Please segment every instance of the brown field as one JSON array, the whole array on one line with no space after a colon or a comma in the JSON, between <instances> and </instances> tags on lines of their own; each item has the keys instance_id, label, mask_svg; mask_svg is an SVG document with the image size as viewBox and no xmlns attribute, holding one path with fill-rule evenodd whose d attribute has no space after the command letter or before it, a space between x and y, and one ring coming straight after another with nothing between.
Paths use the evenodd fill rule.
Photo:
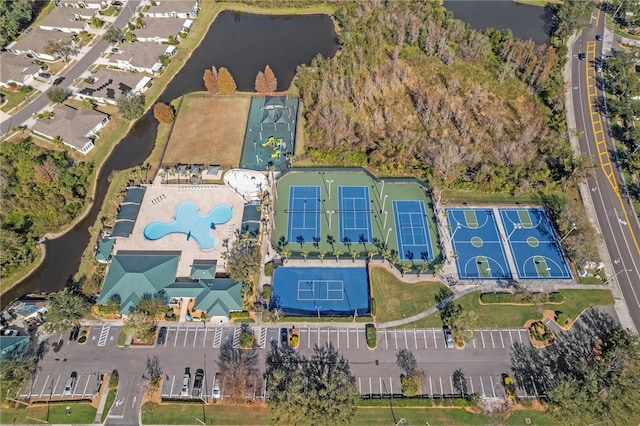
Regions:
<instances>
[{"instance_id":1,"label":"brown field","mask_svg":"<svg viewBox=\"0 0 640 426\"><path fill-rule=\"evenodd\" d=\"M181 106L161 164L174 164L178 163L197 164L230 165L235 167L239 165L244 138L248 113L251 100L250 96L241 95L229 97L214 97L205 93L193 93L185 96Z\"/></svg>"}]
</instances>

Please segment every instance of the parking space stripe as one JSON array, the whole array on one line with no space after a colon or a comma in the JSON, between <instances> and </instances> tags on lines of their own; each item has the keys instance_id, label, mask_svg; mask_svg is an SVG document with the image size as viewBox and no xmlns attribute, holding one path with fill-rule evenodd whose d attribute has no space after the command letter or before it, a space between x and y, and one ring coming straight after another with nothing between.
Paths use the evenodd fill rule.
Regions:
<instances>
[{"instance_id":1,"label":"parking space stripe","mask_svg":"<svg viewBox=\"0 0 640 426\"><path fill-rule=\"evenodd\" d=\"M443 395L444 393L443 389L442 380L441 376L439 376L440 391L440 395Z\"/></svg>"},{"instance_id":2,"label":"parking space stripe","mask_svg":"<svg viewBox=\"0 0 640 426\"><path fill-rule=\"evenodd\" d=\"M318 328L317 333L317 343L319 347L320 345L320 328Z\"/></svg>"},{"instance_id":3,"label":"parking space stripe","mask_svg":"<svg viewBox=\"0 0 640 426\"><path fill-rule=\"evenodd\" d=\"M472 395L473 394L475 393L473 384L473 380L471 376L469 379L471 391Z\"/></svg>"},{"instance_id":4,"label":"parking space stripe","mask_svg":"<svg viewBox=\"0 0 640 426\"><path fill-rule=\"evenodd\" d=\"M369 379L369 394L370 394L374 393L372 391L372 381L370 376Z\"/></svg>"},{"instance_id":5,"label":"parking space stripe","mask_svg":"<svg viewBox=\"0 0 640 426\"><path fill-rule=\"evenodd\" d=\"M394 334L395 344L395 348L398 349L397 332L397 330L393 330Z\"/></svg>"},{"instance_id":6,"label":"parking space stripe","mask_svg":"<svg viewBox=\"0 0 640 426\"><path fill-rule=\"evenodd\" d=\"M42 396L46 388L46 386L50 376L48 374L47 377L45 380L45 382L40 393L39 398L42 398Z\"/></svg>"},{"instance_id":7,"label":"parking space stripe","mask_svg":"<svg viewBox=\"0 0 640 426\"><path fill-rule=\"evenodd\" d=\"M193 348L195 348L195 346L197 338L198 332L199 330L197 326L195 329L193 344Z\"/></svg>"},{"instance_id":8,"label":"parking space stripe","mask_svg":"<svg viewBox=\"0 0 640 426\"><path fill-rule=\"evenodd\" d=\"M450 386L451 394L455 393L454 392L454 388L453 383L452 376L449 376L450 380Z\"/></svg>"},{"instance_id":9,"label":"parking space stripe","mask_svg":"<svg viewBox=\"0 0 640 426\"><path fill-rule=\"evenodd\" d=\"M417 338L416 330L415 329L413 330L414 340L415 348L418 349Z\"/></svg>"},{"instance_id":10,"label":"parking space stripe","mask_svg":"<svg viewBox=\"0 0 640 426\"><path fill-rule=\"evenodd\" d=\"M360 330L356 330L356 337L357 349L359 349L359 344ZM364 330L363 333L364 335ZM366 340L366 337L365 338Z\"/></svg>"},{"instance_id":11,"label":"parking space stripe","mask_svg":"<svg viewBox=\"0 0 640 426\"><path fill-rule=\"evenodd\" d=\"M174 341L174 347L176 347L177 343L177 339L179 334L180 327L176 328L176 335Z\"/></svg>"},{"instance_id":12,"label":"parking space stripe","mask_svg":"<svg viewBox=\"0 0 640 426\"><path fill-rule=\"evenodd\" d=\"M407 329L406 328L402 330L404 330L404 337L405 345L405 349L408 349L407 333Z\"/></svg>"},{"instance_id":13,"label":"parking space stripe","mask_svg":"<svg viewBox=\"0 0 640 426\"><path fill-rule=\"evenodd\" d=\"M493 348L495 348L495 344L492 332L492 330L488 330L490 334L492 345Z\"/></svg>"},{"instance_id":14,"label":"parking space stripe","mask_svg":"<svg viewBox=\"0 0 640 426\"><path fill-rule=\"evenodd\" d=\"M423 338L425 346L425 349L428 348L426 336L426 330L422 330L423 332Z\"/></svg>"},{"instance_id":15,"label":"parking space stripe","mask_svg":"<svg viewBox=\"0 0 640 426\"><path fill-rule=\"evenodd\" d=\"M384 332L385 336L385 347L388 351L388 342L387 335L387 331L385 328Z\"/></svg>"},{"instance_id":16,"label":"parking space stripe","mask_svg":"<svg viewBox=\"0 0 640 426\"><path fill-rule=\"evenodd\" d=\"M511 341L511 346L513 346L513 339L511 331L511 329L509 329L508 332L509 332L509 336Z\"/></svg>"},{"instance_id":17,"label":"parking space stripe","mask_svg":"<svg viewBox=\"0 0 640 426\"><path fill-rule=\"evenodd\" d=\"M380 391L380 395L384 394L383 393L382 386L382 379L383 378L379 377L379 383Z\"/></svg>"},{"instance_id":18,"label":"parking space stripe","mask_svg":"<svg viewBox=\"0 0 640 426\"><path fill-rule=\"evenodd\" d=\"M486 397L485 389L484 388L483 381L481 376L479 376L482 392L482 396L485 396Z\"/></svg>"},{"instance_id":19,"label":"parking space stripe","mask_svg":"<svg viewBox=\"0 0 640 426\"><path fill-rule=\"evenodd\" d=\"M340 331L342 330L338 329L337 332L337 349L340 349Z\"/></svg>"},{"instance_id":20,"label":"parking space stripe","mask_svg":"<svg viewBox=\"0 0 640 426\"><path fill-rule=\"evenodd\" d=\"M432 380L430 376L429 377L429 383L430 391L430 395L433 395L433 393Z\"/></svg>"},{"instance_id":21,"label":"parking space stripe","mask_svg":"<svg viewBox=\"0 0 640 426\"><path fill-rule=\"evenodd\" d=\"M186 343L189 331L189 327L186 327L185 331L185 335L183 345L183 347L186 347Z\"/></svg>"},{"instance_id":22,"label":"parking space stripe","mask_svg":"<svg viewBox=\"0 0 640 426\"><path fill-rule=\"evenodd\" d=\"M492 376L490 376L490 380L493 394L493 397L496 397L496 395L493 381Z\"/></svg>"},{"instance_id":23,"label":"parking space stripe","mask_svg":"<svg viewBox=\"0 0 640 426\"><path fill-rule=\"evenodd\" d=\"M86 391L88 387L91 377L92 376L89 376L86 383L85 388L84 388L82 396L85 396L86 395Z\"/></svg>"},{"instance_id":24,"label":"parking space stripe","mask_svg":"<svg viewBox=\"0 0 640 426\"><path fill-rule=\"evenodd\" d=\"M53 394L57 388L61 376L59 375L54 386L53 387L51 393Z\"/></svg>"},{"instance_id":25,"label":"parking space stripe","mask_svg":"<svg viewBox=\"0 0 640 426\"><path fill-rule=\"evenodd\" d=\"M175 379L176 376L174 374L172 377L171 386L169 394L170 399L171 398L173 394L173 390Z\"/></svg>"},{"instance_id":26,"label":"parking space stripe","mask_svg":"<svg viewBox=\"0 0 640 426\"><path fill-rule=\"evenodd\" d=\"M361 379L361 377L358 377L358 385L359 393L362 394Z\"/></svg>"},{"instance_id":27,"label":"parking space stripe","mask_svg":"<svg viewBox=\"0 0 640 426\"><path fill-rule=\"evenodd\" d=\"M437 350L437 346L436 337L435 335L436 333L435 329L432 329L433 335L434 345Z\"/></svg>"},{"instance_id":28,"label":"parking space stripe","mask_svg":"<svg viewBox=\"0 0 640 426\"><path fill-rule=\"evenodd\" d=\"M393 378L389 377L390 381L390 394L393 395L393 388L392 379Z\"/></svg>"},{"instance_id":29,"label":"parking space stripe","mask_svg":"<svg viewBox=\"0 0 640 426\"><path fill-rule=\"evenodd\" d=\"M346 334L347 338L347 349L349 349L350 339L350 335L351 329L348 329ZM357 334L357 329L356 332Z\"/></svg>"},{"instance_id":30,"label":"parking space stripe","mask_svg":"<svg viewBox=\"0 0 640 426\"><path fill-rule=\"evenodd\" d=\"M204 349L205 345L207 336L207 331L208 329L205 325L204 330L203 341L202 346Z\"/></svg>"},{"instance_id":31,"label":"parking space stripe","mask_svg":"<svg viewBox=\"0 0 640 426\"><path fill-rule=\"evenodd\" d=\"M502 332L502 330L499 330L499 335L500 333L502 347L503 349L505 348Z\"/></svg>"},{"instance_id":32,"label":"parking space stripe","mask_svg":"<svg viewBox=\"0 0 640 426\"><path fill-rule=\"evenodd\" d=\"M310 345L311 337L310 332L311 334L311 331L308 327L309 332L308 341L308 349L310 349Z\"/></svg>"},{"instance_id":33,"label":"parking space stripe","mask_svg":"<svg viewBox=\"0 0 640 426\"><path fill-rule=\"evenodd\" d=\"M485 343L483 332L484 331L480 330L482 342L483 348L484 349L486 348Z\"/></svg>"}]
</instances>

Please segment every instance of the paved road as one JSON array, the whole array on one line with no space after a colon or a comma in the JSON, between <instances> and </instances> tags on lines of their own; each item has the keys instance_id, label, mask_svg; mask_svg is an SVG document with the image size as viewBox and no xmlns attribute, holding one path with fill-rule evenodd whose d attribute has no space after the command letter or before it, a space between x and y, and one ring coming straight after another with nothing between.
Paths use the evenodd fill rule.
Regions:
<instances>
[{"instance_id":1,"label":"paved road","mask_svg":"<svg viewBox=\"0 0 640 426\"><path fill-rule=\"evenodd\" d=\"M190 369L192 380L197 369L202 368L206 377L201 396L189 396L185 399L211 398L213 378L218 371L217 361L220 347L227 340L239 346L240 327L206 327L201 324L177 324L169 326L165 344L153 347L116 347L120 327L107 325L91 327L86 344L69 342L67 333L49 338L50 348L40 363L38 373L21 390L19 397L34 401L61 400L66 380L73 371L78 373L78 381L72 393L71 399L96 398L97 376L117 369L121 380L115 402L108 416L107 424L137 424L143 392L143 376L147 357L158 355L165 378L161 392L164 399L179 399L185 367ZM401 394L400 371L396 365L396 352L401 349L409 349L414 353L420 368L427 371L421 394L433 397L458 395L461 381L456 371L460 369L465 372L463 382L469 394L475 392L488 397L505 397L500 375L510 370L510 349L514 342L530 345L526 329L484 329L476 331L474 341L462 349L445 348L442 329L378 329L377 350L367 350L364 328L305 327L300 328L300 344L298 350L307 356L312 353L314 345L330 342L349 360L360 393L365 397L377 397ZM280 344L278 327L254 327L259 356L259 368L264 366L264 358L272 341ZM247 397L261 399L264 395L264 383L256 382ZM527 396L523 391L519 391L520 396Z\"/></svg>"},{"instance_id":2,"label":"paved road","mask_svg":"<svg viewBox=\"0 0 640 426\"><path fill-rule=\"evenodd\" d=\"M574 112L577 129L583 131L579 141L581 151L591 156L596 166L592 177L588 179L589 193L593 202L598 224L610 258L613 263L613 271L609 273L611 281L616 279L636 330L640 330L640 250L638 242L640 235L640 226L634 211L626 194L626 186L622 179L610 133L610 129L602 90L604 81L602 72L596 72L595 61L601 58L602 41L596 41L596 35L604 34L605 13L597 8L593 15L593 28L583 31L574 44L572 52L572 95ZM579 53L586 53L586 59L581 61L577 57Z\"/></svg>"},{"instance_id":3,"label":"paved road","mask_svg":"<svg viewBox=\"0 0 640 426\"><path fill-rule=\"evenodd\" d=\"M65 78L59 86L64 89L68 88L74 80L80 77L100 56L109 46L109 43L101 38L69 71L64 74ZM33 114L38 112L49 104L49 100L44 92L41 95L33 100L26 106L11 117L0 123L0 135L4 135L14 127L21 125L31 118ZM120 28L124 28L129 19L134 15L136 9L142 0L128 0L113 25Z\"/></svg>"}]
</instances>

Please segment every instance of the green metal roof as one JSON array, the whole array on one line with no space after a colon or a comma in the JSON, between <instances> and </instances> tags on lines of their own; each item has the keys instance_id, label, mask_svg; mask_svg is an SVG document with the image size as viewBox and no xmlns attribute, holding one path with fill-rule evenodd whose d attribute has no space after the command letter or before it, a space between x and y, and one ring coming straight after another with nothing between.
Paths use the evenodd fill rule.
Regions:
<instances>
[{"instance_id":1,"label":"green metal roof","mask_svg":"<svg viewBox=\"0 0 640 426\"><path fill-rule=\"evenodd\" d=\"M105 304L116 294L121 298L120 313L129 313L136 305L145 293L154 295L174 282L179 259L178 255L167 255L135 254L135 252L130 252L126 254L120 254L113 256L98 303Z\"/></svg>"},{"instance_id":2,"label":"green metal roof","mask_svg":"<svg viewBox=\"0 0 640 426\"><path fill-rule=\"evenodd\" d=\"M95 260L99 262L107 262L113 246L115 242L115 239L106 238L99 240L97 246L97 250L95 254Z\"/></svg>"},{"instance_id":3,"label":"green metal roof","mask_svg":"<svg viewBox=\"0 0 640 426\"><path fill-rule=\"evenodd\" d=\"M29 340L29 336L0 336L0 359L5 358L14 354L21 354Z\"/></svg>"},{"instance_id":4,"label":"green metal roof","mask_svg":"<svg viewBox=\"0 0 640 426\"><path fill-rule=\"evenodd\" d=\"M242 290L243 284L230 279L217 279L213 280L199 280L205 288L195 300L194 308L206 312L208 316L228 316L230 311L235 311L242 310Z\"/></svg>"},{"instance_id":5,"label":"green metal roof","mask_svg":"<svg viewBox=\"0 0 640 426\"><path fill-rule=\"evenodd\" d=\"M195 298L205 289L204 285L197 281L195 282L176 282L164 288L164 290L168 297L182 297Z\"/></svg>"},{"instance_id":6,"label":"green metal roof","mask_svg":"<svg viewBox=\"0 0 640 426\"><path fill-rule=\"evenodd\" d=\"M191 267L190 276L191 279L215 279L217 261L199 260L194 260Z\"/></svg>"}]
</instances>

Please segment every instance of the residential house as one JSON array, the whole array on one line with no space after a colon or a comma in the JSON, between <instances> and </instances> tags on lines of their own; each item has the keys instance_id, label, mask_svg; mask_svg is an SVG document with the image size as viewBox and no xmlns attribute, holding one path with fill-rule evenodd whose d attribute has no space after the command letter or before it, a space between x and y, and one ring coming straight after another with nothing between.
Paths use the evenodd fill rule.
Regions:
<instances>
[{"instance_id":1,"label":"residential house","mask_svg":"<svg viewBox=\"0 0 640 426\"><path fill-rule=\"evenodd\" d=\"M89 84L85 84L83 88L76 92L75 96L81 99L91 99L101 104L110 103L108 104L117 105L117 99L121 97L125 97L131 94L142 94L151 80L148 76L107 68L102 68L92 75L94 82Z\"/></svg>"},{"instance_id":2,"label":"residential house","mask_svg":"<svg viewBox=\"0 0 640 426\"><path fill-rule=\"evenodd\" d=\"M99 9L106 8L111 2L111 0L56 0L56 6L68 7L72 8L93 10L94 11Z\"/></svg>"},{"instance_id":3,"label":"residential house","mask_svg":"<svg viewBox=\"0 0 640 426\"><path fill-rule=\"evenodd\" d=\"M83 20L79 17L76 9L63 7L55 7L38 23L39 27L44 30L52 31L56 30L68 33L78 33L89 28L89 22Z\"/></svg>"},{"instance_id":4,"label":"residential house","mask_svg":"<svg viewBox=\"0 0 640 426\"><path fill-rule=\"evenodd\" d=\"M8 87L12 85L19 85L17 86L29 85L33 79L41 69L41 67L34 63L34 59L5 53L0 56L0 85L3 86Z\"/></svg>"},{"instance_id":5,"label":"residential house","mask_svg":"<svg viewBox=\"0 0 640 426\"><path fill-rule=\"evenodd\" d=\"M29 341L29 336L0 336L0 359L3 359L22 355Z\"/></svg>"},{"instance_id":6,"label":"residential house","mask_svg":"<svg viewBox=\"0 0 640 426\"><path fill-rule=\"evenodd\" d=\"M75 109L66 105L58 105L53 110L53 117L49 119L41 119L36 121L31 130L36 133L51 139L60 138L61 142L70 147L84 154L91 150L94 145L92 138L106 125L109 120L109 116L101 112L85 108Z\"/></svg>"},{"instance_id":7,"label":"residential house","mask_svg":"<svg viewBox=\"0 0 640 426\"><path fill-rule=\"evenodd\" d=\"M165 43L170 41L170 38L179 41L181 32L189 32L194 22L188 19L174 18L161 19L159 18L143 18L144 25L143 28L133 30L137 41L142 42L148 42Z\"/></svg>"},{"instance_id":8,"label":"residential house","mask_svg":"<svg viewBox=\"0 0 640 426\"><path fill-rule=\"evenodd\" d=\"M164 55L170 57L174 55L177 50L175 46L171 46L159 44L150 44L134 42L121 44L118 53L111 54L109 65L130 71L141 72L155 75L162 67L160 56Z\"/></svg>"},{"instance_id":9,"label":"residential house","mask_svg":"<svg viewBox=\"0 0 640 426\"><path fill-rule=\"evenodd\" d=\"M60 31L49 31L39 28L35 28L25 35L15 43L9 45L6 49L17 55L30 56L37 59L53 61L59 58L54 54L49 54L44 51L45 46L47 46L50 41L69 43L73 43L73 35L69 33L65 33Z\"/></svg>"},{"instance_id":10,"label":"residential house","mask_svg":"<svg viewBox=\"0 0 640 426\"><path fill-rule=\"evenodd\" d=\"M156 4L149 7L147 11L142 11L141 14L146 17L159 18L188 18L193 19L197 18L199 2L198 0L164 0L160 1L156 0Z\"/></svg>"}]
</instances>

